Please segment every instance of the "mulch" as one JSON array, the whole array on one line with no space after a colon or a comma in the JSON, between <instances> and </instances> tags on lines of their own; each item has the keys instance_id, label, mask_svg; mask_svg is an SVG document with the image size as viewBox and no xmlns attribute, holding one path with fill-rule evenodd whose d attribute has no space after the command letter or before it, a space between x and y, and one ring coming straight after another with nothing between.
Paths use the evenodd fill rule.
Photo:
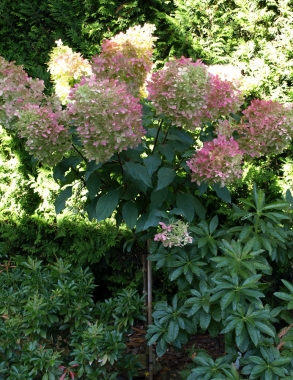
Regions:
<instances>
[{"instance_id":1,"label":"mulch","mask_svg":"<svg viewBox=\"0 0 293 380\"><path fill-rule=\"evenodd\" d=\"M201 349L206 350L209 355L214 359L225 354L225 346L222 334L214 338L207 334L197 334L192 336L191 335L189 342L186 344L179 350L170 345L164 355L156 360L160 363L158 372L154 376L154 380L180 379L179 372L185 369L188 364L192 362L192 356L195 355L195 350L199 350ZM134 326L132 329L132 333L128 335L127 348L129 353L141 355L145 354L146 350L146 342L145 338L146 330L144 326ZM143 379L146 377L142 377L138 379Z\"/></svg>"}]
</instances>

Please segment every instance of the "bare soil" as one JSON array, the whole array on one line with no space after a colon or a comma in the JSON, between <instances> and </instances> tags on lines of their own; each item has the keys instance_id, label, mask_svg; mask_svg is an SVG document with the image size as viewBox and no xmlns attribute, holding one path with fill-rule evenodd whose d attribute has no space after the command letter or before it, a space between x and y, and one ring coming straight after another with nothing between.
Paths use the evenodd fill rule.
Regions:
<instances>
[{"instance_id":1,"label":"bare soil","mask_svg":"<svg viewBox=\"0 0 293 380\"><path fill-rule=\"evenodd\" d=\"M195 350L202 349L206 350L209 355L214 359L225 354L224 341L223 336L220 335L215 338L205 334L197 334L192 336L189 342L182 346L181 350L176 349L170 345L164 355L156 360L160 363L156 367L157 372L154 376L154 380L162 380L181 379L179 372L185 369L188 364L192 362L192 358L195 354ZM127 347L129 353L138 354L143 356L146 352L146 344L145 337L146 331L144 326L136 326L132 328L132 332L128 337ZM141 375L148 370L143 367ZM145 379L145 375L143 377L137 379Z\"/></svg>"}]
</instances>

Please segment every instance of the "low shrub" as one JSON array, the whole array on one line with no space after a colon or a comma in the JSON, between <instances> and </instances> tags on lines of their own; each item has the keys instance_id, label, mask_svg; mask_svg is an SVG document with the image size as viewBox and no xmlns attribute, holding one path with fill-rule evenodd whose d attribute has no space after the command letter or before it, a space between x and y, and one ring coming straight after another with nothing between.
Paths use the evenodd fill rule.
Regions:
<instances>
[{"instance_id":1,"label":"low shrub","mask_svg":"<svg viewBox=\"0 0 293 380\"><path fill-rule=\"evenodd\" d=\"M40 261L32 258L14 263L8 261L1 264L0 282L0 379L40 379L45 380L77 378L82 379L116 379L118 373L126 373L131 380L139 366L138 360L133 355L126 355L125 333L133 323L135 319L143 319L144 297L140 297L135 290L123 290L116 297L102 303L95 304L92 297L94 286L94 279L89 269L83 269L80 265L73 266L60 259L55 264L45 265Z\"/></svg>"}]
</instances>

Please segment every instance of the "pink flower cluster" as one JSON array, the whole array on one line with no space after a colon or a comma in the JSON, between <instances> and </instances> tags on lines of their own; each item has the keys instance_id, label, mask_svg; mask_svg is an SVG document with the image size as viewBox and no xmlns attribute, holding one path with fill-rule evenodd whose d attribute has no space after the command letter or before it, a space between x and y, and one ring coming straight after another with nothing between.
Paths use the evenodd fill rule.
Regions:
<instances>
[{"instance_id":1,"label":"pink flower cluster","mask_svg":"<svg viewBox=\"0 0 293 380\"><path fill-rule=\"evenodd\" d=\"M260 156L272 153L281 153L284 149L288 147L293 136L293 111L291 107L287 107L277 102L255 99L251 103L247 109L243 111L242 123L237 126L237 130L240 136L238 141L241 148L247 155L253 156Z\"/></svg>"},{"instance_id":2,"label":"pink flower cluster","mask_svg":"<svg viewBox=\"0 0 293 380\"><path fill-rule=\"evenodd\" d=\"M2 57L0 57L0 124L9 129L13 128L15 123L18 119L20 110L26 103L39 104L43 97L44 84L42 80L29 78L27 73L23 70L22 66L18 66L13 62L8 62Z\"/></svg>"},{"instance_id":3,"label":"pink flower cluster","mask_svg":"<svg viewBox=\"0 0 293 380\"><path fill-rule=\"evenodd\" d=\"M195 62L185 57L178 59L172 60L166 63L163 69L153 73L147 83L147 90L149 94L149 98L155 106L158 114L165 114L171 119L174 124L193 130L200 127L203 121L215 120L222 115L226 115L237 110L242 103L240 91L236 90L233 84L228 81L222 81L219 77L208 73L207 67L199 60Z\"/></svg>"},{"instance_id":4,"label":"pink flower cluster","mask_svg":"<svg viewBox=\"0 0 293 380\"><path fill-rule=\"evenodd\" d=\"M273 101L254 99L247 109L243 111L243 115L241 123L236 124L235 122L226 120L218 121L218 125L215 130L216 133L230 137L235 130L239 136L237 141L240 148L246 156L261 156L272 153L281 153L284 149L288 147L293 136L293 110L292 108Z\"/></svg>"},{"instance_id":5,"label":"pink flower cluster","mask_svg":"<svg viewBox=\"0 0 293 380\"><path fill-rule=\"evenodd\" d=\"M63 157L64 153L70 149L71 145L68 128L63 125L62 120L65 117L61 108L56 110L53 104L48 104L45 106L40 107L32 104L26 104L20 112L20 118L16 125L20 136L26 138L25 147L29 153L46 164L51 165L57 164Z\"/></svg>"},{"instance_id":6,"label":"pink flower cluster","mask_svg":"<svg viewBox=\"0 0 293 380\"><path fill-rule=\"evenodd\" d=\"M225 136L219 136L210 142L204 142L203 147L194 154L194 155L187 163L191 171L191 179L199 184L203 182L211 184L216 183L220 183L222 187L233 182L236 179L241 177L242 173L241 164L243 156L238 144L238 142L231 137L228 141Z\"/></svg>"},{"instance_id":7,"label":"pink flower cluster","mask_svg":"<svg viewBox=\"0 0 293 380\"><path fill-rule=\"evenodd\" d=\"M98 163L107 161L113 154L125 150L130 147L135 147L139 145L143 136L145 135L145 131L142 126L142 107L138 99L134 98L128 91L126 85L116 80L98 80L94 75L88 78L84 77L72 90L69 97L70 101L67 108L70 119L78 126L77 130L84 148L84 155L89 160L94 160Z\"/></svg>"},{"instance_id":8,"label":"pink flower cluster","mask_svg":"<svg viewBox=\"0 0 293 380\"><path fill-rule=\"evenodd\" d=\"M207 94L206 113L206 117L211 121L215 121L221 116L225 116L237 111L243 103L243 99L240 91L235 88L233 83L229 81L222 80L219 76L215 76L209 73L209 85L210 87Z\"/></svg>"},{"instance_id":9,"label":"pink flower cluster","mask_svg":"<svg viewBox=\"0 0 293 380\"><path fill-rule=\"evenodd\" d=\"M161 241L165 247L171 248L173 246L177 246L181 247L189 243L192 243L192 238L188 232L188 224L180 220L177 221L177 222L167 225L161 221L159 224L161 226L162 232L155 235L154 237L154 241Z\"/></svg>"},{"instance_id":10,"label":"pink flower cluster","mask_svg":"<svg viewBox=\"0 0 293 380\"><path fill-rule=\"evenodd\" d=\"M92 58L92 69L94 74L101 79L105 79L109 78L118 80L126 83L130 92L136 97L143 95L143 87L148 73L152 67L152 63L153 43L156 38L151 35L155 29L153 25L145 24L143 27L137 26L130 28L124 33L120 33L114 37L108 40L104 40L101 47L101 54Z\"/></svg>"}]
</instances>

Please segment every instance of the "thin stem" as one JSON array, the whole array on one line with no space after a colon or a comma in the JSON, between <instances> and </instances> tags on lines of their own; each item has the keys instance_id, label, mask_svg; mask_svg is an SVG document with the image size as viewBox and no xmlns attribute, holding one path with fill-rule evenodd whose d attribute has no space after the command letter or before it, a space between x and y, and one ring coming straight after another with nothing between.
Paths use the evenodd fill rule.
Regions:
<instances>
[{"instance_id":1,"label":"thin stem","mask_svg":"<svg viewBox=\"0 0 293 380\"><path fill-rule=\"evenodd\" d=\"M148 290L147 294L148 300L148 325L152 325L152 262L148 259L147 266L147 276ZM149 373L148 378L149 380L153 380L153 345L149 345ZM150 239L148 239L147 242L147 254L149 257L150 253Z\"/></svg>"},{"instance_id":2,"label":"thin stem","mask_svg":"<svg viewBox=\"0 0 293 380\"><path fill-rule=\"evenodd\" d=\"M120 165L121 171L122 177L123 175L123 166L121 160L120 155L121 154L117 153L119 165Z\"/></svg>"},{"instance_id":3,"label":"thin stem","mask_svg":"<svg viewBox=\"0 0 293 380\"><path fill-rule=\"evenodd\" d=\"M73 149L80 155L85 162L87 162L88 161L84 155L78 150L74 144L72 144Z\"/></svg>"},{"instance_id":4,"label":"thin stem","mask_svg":"<svg viewBox=\"0 0 293 380\"><path fill-rule=\"evenodd\" d=\"M165 137L163 141L163 144L165 144L168 134L168 132L167 130Z\"/></svg>"},{"instance_id":5,"label":"thin stem","mask_svg":"<svg viewBox=\"0 0 293 380\"><path fill-rule=\"evenodd\" d=\"M159 134L160 133L163 122L163 120L161 120L159 124L159 126L155 139L153 147L151 154L153 154L158 140Z\"/></svg>"}]
</instances>

